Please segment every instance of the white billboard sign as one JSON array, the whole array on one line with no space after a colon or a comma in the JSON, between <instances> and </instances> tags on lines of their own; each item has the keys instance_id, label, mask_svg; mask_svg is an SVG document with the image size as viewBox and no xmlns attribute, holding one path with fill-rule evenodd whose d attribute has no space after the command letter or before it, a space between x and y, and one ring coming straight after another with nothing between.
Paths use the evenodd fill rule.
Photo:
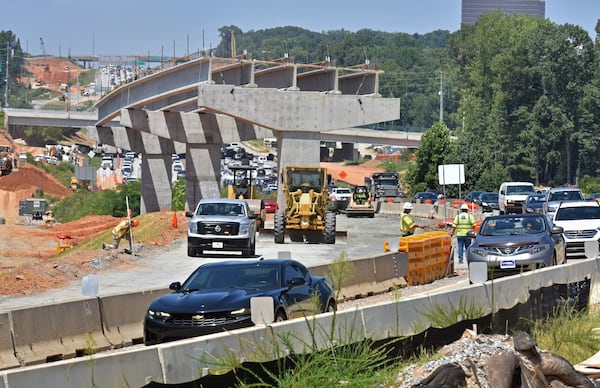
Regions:
<instances>
[{"instance_id":1,"label":"white billboard sign","mask_svg":"<svg viewBox=\"0 0 600 388\"><path fill-rule=\"evenodd\" d=\"M438 165L439 184L443 186L453 184L465 184L464 168L464 164L450 164L448 165Z\"/></svg>"}]
</instances>

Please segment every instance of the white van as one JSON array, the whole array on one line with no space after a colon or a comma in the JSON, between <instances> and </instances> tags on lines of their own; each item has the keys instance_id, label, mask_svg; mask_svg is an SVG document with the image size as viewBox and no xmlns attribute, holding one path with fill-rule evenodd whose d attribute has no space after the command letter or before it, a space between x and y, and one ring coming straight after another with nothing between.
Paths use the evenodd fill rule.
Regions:
<instances>
[{"instance_id":1,"label":"white van","mask_svg":"<svg viewBox=\"0 0 600 388\"><path fill-rule=\"evenodd\" d=\"M536 192L534 185L529 182L505 182L501 184L499 191L499 210L500 214L522 213L522 206L526 198L530 194L535 194Z\"/></svg>"}]
</instances>

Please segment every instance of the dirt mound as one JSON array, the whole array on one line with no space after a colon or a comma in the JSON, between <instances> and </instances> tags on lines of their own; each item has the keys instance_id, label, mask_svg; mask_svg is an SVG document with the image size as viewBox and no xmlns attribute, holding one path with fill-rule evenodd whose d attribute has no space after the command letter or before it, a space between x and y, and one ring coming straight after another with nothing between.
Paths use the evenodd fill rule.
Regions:
<instances>
[{"instance_id":1,"label":"dirt mound","mask_svg":"<svg viewBox=\"0 0 600 388\"><path fill-rule=\"evenodd\" d=\"M41 190L44 194L60 198L63 198L72 192L51 175L31 165L28 165L14 170L10 174L0 177L0 217L5 218L8 223L18 223L18 216L19 202L31 197L35 196L37 189Z\"/></svg>"},{"instance_id":2,"label":"dirt mound","mask_svg":"<svg viewBox=\"0 0 600 388\"><path fill-rule=\"evenodd\" d=\"M26 58L26 69L31 74L31 78L26 77L20 80L21 83L30 83L34 86L42 86L49 89L56 90L60 90L60 83L66 83L70 80L76 79L79 74L87 70L80 67L67 59L54 57L36 57L36 58Z\"/></svg>"}]
</instances>

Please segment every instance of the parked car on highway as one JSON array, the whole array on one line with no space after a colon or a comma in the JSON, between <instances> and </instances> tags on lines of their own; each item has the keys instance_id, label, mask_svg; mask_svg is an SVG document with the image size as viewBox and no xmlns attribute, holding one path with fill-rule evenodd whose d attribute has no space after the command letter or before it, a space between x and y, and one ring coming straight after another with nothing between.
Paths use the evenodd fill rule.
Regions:
<instances>
[{"instance_id":1,"label":"parked car on highway","mask_svg":"<svg viewBox=\"0 0 600 388\"><path fill-rule=\"evenodd\" d=\"M186 212L186 216L191 218L188 224L187 238L188 256L201 256L209 254L231 255L233 251L244 256L251 256L255 254L256 234L257 229L256 220L259 216L251 211L247 201L238 199L228 199L218 198L216 199L204 199L200 200L194 212Z\"/></svg>"},{"instance_id":2,"label":"parked car on highway","mask_svg":"<svg viewBox=\"0 0 600 388\"><path fill-rule=\"evenodd\" d=\"M568 187L559 187L555 188L552 188L547 192L544 205L543 203L544 212L549 213L554 213L560 204L569 201L579 201L584 200L583 194L580 189L576 188Z\"/></svg>"},{"instance_id":3,"label":"parked car on highway","mask_svg":"<svg viewBox=\"0 0 600 388\"><path fill-rule=\"evenodd\" d=\"M476 204L482 209L482 212L491 212L499 210L498 196L498 192L481 192L478 197L474 198L473 201Z\"/></svg>"},{"instance_id":4,"label":"parked car on highway","mask_svg":"<svg viewBox=\"0 0 600 388\"><path fill-rule=\"evenodd\" d=\"M268 213L275 213L278 209L278 205L276 201L269 200L265 200L264 203L265 212Z\"/></svg>"},{"instance_id":5,"label":"parked car on highway","mask_svg":"<svg viewBox=\"0 0 600 388\"><path fill-rule=\"evenodd\" d=\"M294 260L283 260L222 261L204 264L195 270L183 283L175 282L168 287L175 292L156 298L148 308L144 322L144 341L148 345L251 326L251 299L255 297L271 297L273 302L274 320L279 321L312 315L316 313L333 311L336 305L333 285L330 279L314 275L302 264Z\"/></svg>"},{"instance_id":6,"label":"parked car on highway","mask_svg":"<svg viewBox=\"0 0 600 388\"><path fill-rule=\"evenodd\" d=\"M425 203L426 200L431 200L431 203L434 203L437 199L437 195L433 192L417 192L411 199L411 203Z\"/></svg>"},{"instance_id":7,"label":"parked car on highway","mask_svg":"<svg viewBox=\"0 0 600 388\"><path fill-rule=\"evenodd\" d=\"M523 204L523 208L522 213L543 213L544 211L543 206L545 202L545 194L529 194Z\"/></svg>"},{"instance_id":8,"label":"parked car on highway","mask_svg":"<svg viewBox=\"0 0 600 388\"><path fill-rule=\"evenodd\" d=\"M488 279L503 275L519 273L523 271L566 263L565 241L562 234L564 229L558 226L554 226L550 218L543 214L520 214L518 215L509 215L491 216L484 219L477 234L469 231L468 235L475 238L467 251L467 261L469 266L473 263L480 262L487 263L488 271Z\"/></svg>"},{"instance_id":9,"label":"parked car on highway","mask_svg":"<svg viewBox=\"0 0 600 388\"><path fill-rule=\"evenodd\" d=\"M475 201L483 191L472 191L468 193L467 194L464 200L467 202L475 202Z\"/></svg>"},{"instance_id":10,"label":"parked car on highway","mask_svg":"<svg viewBox=\"0 0 600 388\"><path fill-rule=\"evenodd\" d=\"M584 201L571 201L561 203L553 216L554 224L563 228L563 233L566 243L567 258L586 258L585 247L586 242L593 242L597 245L600 239L600 203L593 201Z\"/></svg>"}]
</instances>

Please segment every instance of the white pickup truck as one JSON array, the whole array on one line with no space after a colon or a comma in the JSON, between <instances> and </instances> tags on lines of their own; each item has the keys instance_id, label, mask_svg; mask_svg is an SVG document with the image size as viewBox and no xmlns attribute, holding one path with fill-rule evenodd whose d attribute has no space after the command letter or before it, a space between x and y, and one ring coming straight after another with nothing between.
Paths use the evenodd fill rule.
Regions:
<instances>
[{"instance_id":1,"label":"white pickup truck","mask_svg":"<svg viewBox=\"0 0 600 388\"><path fill-rule=\"evenodd\" d=\"M337 210L345 210L347 206L350 201L352 195L352 191L348 188L336 187L332 188L329 194L329 199L333 206Z\"/></svg>"}]
</instances>

